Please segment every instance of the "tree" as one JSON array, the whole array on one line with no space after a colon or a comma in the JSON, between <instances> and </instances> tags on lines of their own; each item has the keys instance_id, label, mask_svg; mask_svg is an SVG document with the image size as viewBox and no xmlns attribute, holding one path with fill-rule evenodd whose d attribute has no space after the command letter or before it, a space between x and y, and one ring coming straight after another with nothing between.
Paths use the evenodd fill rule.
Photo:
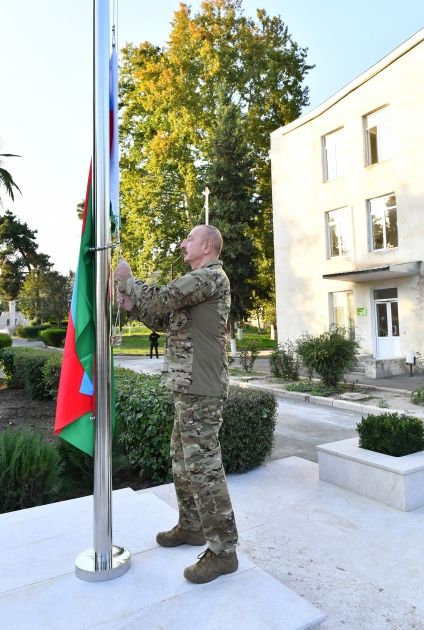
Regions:
<instances>
[{"instance_id":1,"label":"tree","mask_svg":"<svg viewBox=\"0 0 424 630\"><path fill-rule=\"evenodd\" d=\"M252 234L250 229L255 221L257 201L255 195L255 182L253 174L253 161L241 133L241 124L239 111L236 105L228 101L222 93L218 109L218 116L211 158L211 164L207 173L207 178L211 196L210 213L211 223L221 230L225 243L222 255L225 269L230 279L232 299L230 318L231 325L238 320L243 320L252 305L252 287L256 274L254 258L256 252Z\"/></svg>"},{"instance_id":2,"label":"tree","mask_svg":"<svg viewBox=\"0 0 424 630\"><path fill-rule=\"evenodd\" d=\"M301 85L310 67L306 63L306 51L293 41L281 17L269 17L264 10L258 10L256 20L243 16L240 0L204 0L198 13L193 15L188 5L182 4L175 14L166 48L158 48L146 42L137 47L129 45L124 48L120 99L122 106L122 183L121 187L122 243L124 254L131 257L136 273L146 275L159 267L172 265L175 271L179 263L175 263L175 247L190 228L201 220L206 169L213 159L219 94L224 90L227 97L239 109L240 121L239 134L252 156L256 195L256 217L247 231L255 237L257 259L262 261L270 292L273 285L273 270L272 213L269 150L269 133L296 118L308 101L308 89Z\"/></svg>"},{"instance_id":3,"label":"tree","mask_svg":"<svg viewBox=\"0 0 424 630\"><path fill-rule=\"evenodd\" d=\"M25 274L36 268L46 270L50 268L49 256L38 252L38 246L36 242L36 230L31 230L26 223L22 223L12 212L7 211L4 215L0 217L0 299L9 300L16 299L23 281Z\"/></svg>"},{"instance_id":4,"label":"tree","mask_svg":"<svg viewBox=\"0 0 424 630\"><path fill-rule=\"evenodd\" d=\"M14 200L14 189L15 189L21 192L18 186L13 179L13 178L9 171L3 167L3 161L0 159L0 186L3 186L6 190L7 193L12 200ZM6 153L0 154L0 158L6 157L20 157L13 154ZM1 204L1 198L0 201Z\"/></svg>"},{"instance_id":5,"label":"tree","mask_svg":"<svg viewBox=\"0 0 424 630\"><path fill-rule=\"evenodd\" d=\"M58 324L66 318L69 310L71 295L71 286L70 277L63 276L59 272L50 270L44 271L37 269L31 271L26 277L23 283L19 296L19 307L26 317L30 319L34 319L39 323L47 321L53 321Z\"/></svg>"}]
</instances>

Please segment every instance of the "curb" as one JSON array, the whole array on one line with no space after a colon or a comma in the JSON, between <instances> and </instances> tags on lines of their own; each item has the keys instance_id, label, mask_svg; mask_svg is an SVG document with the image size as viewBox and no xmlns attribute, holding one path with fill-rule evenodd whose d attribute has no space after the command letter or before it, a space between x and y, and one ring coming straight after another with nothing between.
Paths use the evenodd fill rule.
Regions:
<instances>
[{"instance_id":1,"label":"curb","mask_svg":"<svg viewBox=\"0 0 424 630\"><path fill-rule=\"evenodd\" d=\"M346 410L355 411L365 414L382 415L388 412L395 412L399 414L410 415L417 417L424 420L424 413L419 411L413 411L398 409L385 408L342 400L310 395L306 393L298 392L292 392L281 389L276 389L269 385L264 384L260 385L246 381L239 381L230 378L230 385L235 385L244 388L255 389L261 391L272 392L278 398L283 398L296 399L302 402L317 404ZM405 390L397 390L386 387L384 391L390 391L396 393L406 393L410 394L410 392Z\"/></svg>"}]
</instances>

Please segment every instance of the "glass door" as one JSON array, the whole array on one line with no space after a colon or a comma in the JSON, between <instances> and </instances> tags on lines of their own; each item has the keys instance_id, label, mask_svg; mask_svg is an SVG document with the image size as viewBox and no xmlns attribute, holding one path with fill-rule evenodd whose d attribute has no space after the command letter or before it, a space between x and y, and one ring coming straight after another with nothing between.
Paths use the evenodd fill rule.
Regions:
<instances>
[{"instance_id":1,"label":"glass door","mask_svg":"<svg viewBox=\"0 0 424 630\"><path fill-rule=\"evenodd\" d=\"M392 358L400 356L399 319L397 295L397 289L381 289L374 291L376 331L376 354L377 358Z\"/></svg>"}]
</instances>

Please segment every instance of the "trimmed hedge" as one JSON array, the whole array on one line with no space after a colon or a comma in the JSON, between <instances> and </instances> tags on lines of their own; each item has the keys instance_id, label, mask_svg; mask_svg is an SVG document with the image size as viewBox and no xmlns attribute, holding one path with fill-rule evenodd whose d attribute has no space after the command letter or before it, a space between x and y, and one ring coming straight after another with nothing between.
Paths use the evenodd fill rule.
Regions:
<instances>
[{"instance_id":1,"label":"trimmed hedge","mask_svg":"<svg viewBox=\"0 0 424 630\"><path fill-rule=\"evenodd\" d=\"M118 368L116 372L116 412L122 426L122 432L119 438L123 443L130 462L139 472L142 478L159 483L171 480L171 462L169 452L170 440L173 424L174 411L172 394L160 381L158 377L134 373L130 370ZM223 461L226 472L244 472L261 464L271 453L276 420L276 400L272 393L240 389L236 387L231 389L223 411L223 423L220 434Z\"/></svg>"},{"instance_id":2,"label":"trimmed hedge","mask_svg":"<svg viewBox=\"0 0 424 630\"><path fill-rule=\"evenodd\" d=\"M56 399L57 397L61 369L63 358L63 354L60 352L48 352L49 356L42 368L42 377L45 390L49 398Z\"/></svg>"},{"instance_id":3,"label":"trimmed hedge","mask_svg":"<svg viewBox=\"0 0 424 630\"><path fill-rule=\"evenodd\" d=\"M6 333L0 333L0 349L2 348L11 347L12 345L12 338Z\"/></svg>"},{"instance_id":4,"label":"trimmed hedge","mask_svg":"<svg viewBox=\"0 0 424 630\"><path fill-rule=\"evenodd\" d=\"M18 337L32 340L36 340L40 338L40 332L49 328L51 324L41 324L39 325L30 325L28 326L18 325L15 330L15 333Z\"/></svg>"},{"instance_id":5,"label":"trimmed hedge","mask_svg":"<svg viewBox=\"0 0 424 630\"><path fill-rule=\"evenodd\" d=\"M58 347L59 348L63 347L66 335L66 329L60 328L48 328L48 329L40 331L39 336L42 341L48 346Z\"/></svg>"},{"instance_id":6,"label":"trimmed hedge","mask_svg":"<svg viewBox=\"0 0 424 630\"><path fill-rule=\"evenodd\" d=\"M223 422L220 433L220 438L224 467L227 472L245 472L262 464L271 453L273 446L277 404L275 397L272 393L231 387L228 398L223 408Z\"/></svg>"},{"instance_id":7,"label":"trimmed hedge","mask_svg":"<svg viewBox=\"0 0 424 630\"><path fill-rule=\"evenodd\" d=\"M60 486L60 475L61 469L58 452L52 444L45 443L39 434L30 430L16 431L8 429L0 434L0 512L6 512L48 503L58 497Z\"/></svg>"},{"instance_id":8,"label":"trimmed hedge","mask_svg":"<svg viewBox=\"0 0 424 630\"><path fill-rule=\"evenodd\" d=\"M401 415L398 413L385 413L380 415L375 415L371 414L362 418L361 422L357 424L357 430L359 437L359 447L369 450L397 457L406 455L424 450L424 426L422 420L413 416Z\"/></svg>"},{"instance_id":9,"label":"trimmed hedge","mask_svg":"<svg viewBox=\"0 0 424 630\"><path fill-rule=\"evenodd\" d=\"M172 393L161 383L159 377L135 373L131 370L118 367L115 371L116 397L116 419L122 430L119 439L124 446L129 462L137 471L142 479L160 483L171 479L170 441L174 414Z\"/></svg>"},{"instance_id":10,"label":"trimmed hedge","mask_svg":"<svg viewBox=\"0 0 424 630\"><path fill-rule=\"evenodd\" d=\"M0 364L2 365L7 384L11 387L24 388L32 399L41 399L52 398L51 390L52 390L51 382L45 382L43 369L50 359L54 361L58 359L51 359L52 355L56 355L56 351L50 351L41 349L18 347L0 348Z\"/></svg>"}]
</instances>

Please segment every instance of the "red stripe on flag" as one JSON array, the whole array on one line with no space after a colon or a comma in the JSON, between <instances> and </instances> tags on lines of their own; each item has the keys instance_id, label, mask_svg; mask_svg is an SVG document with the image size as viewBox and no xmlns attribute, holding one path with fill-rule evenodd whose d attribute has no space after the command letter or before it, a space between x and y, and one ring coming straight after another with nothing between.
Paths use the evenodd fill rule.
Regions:
<instances>
[{"instance_id":1,"label":"red stripe on flag","mask_svg":"<svg viewBox=\"0 0 424 630\"><path fill-rule=\"evenodd\" d=\"M58 394L56 412L56 418L54 431L57 435L63 428L94 409L94 397L79 393L81 382L84 374L84 370L75 351L75 331L71 313L70 313L63 358Z\"/></svg>"}]
</instances>

